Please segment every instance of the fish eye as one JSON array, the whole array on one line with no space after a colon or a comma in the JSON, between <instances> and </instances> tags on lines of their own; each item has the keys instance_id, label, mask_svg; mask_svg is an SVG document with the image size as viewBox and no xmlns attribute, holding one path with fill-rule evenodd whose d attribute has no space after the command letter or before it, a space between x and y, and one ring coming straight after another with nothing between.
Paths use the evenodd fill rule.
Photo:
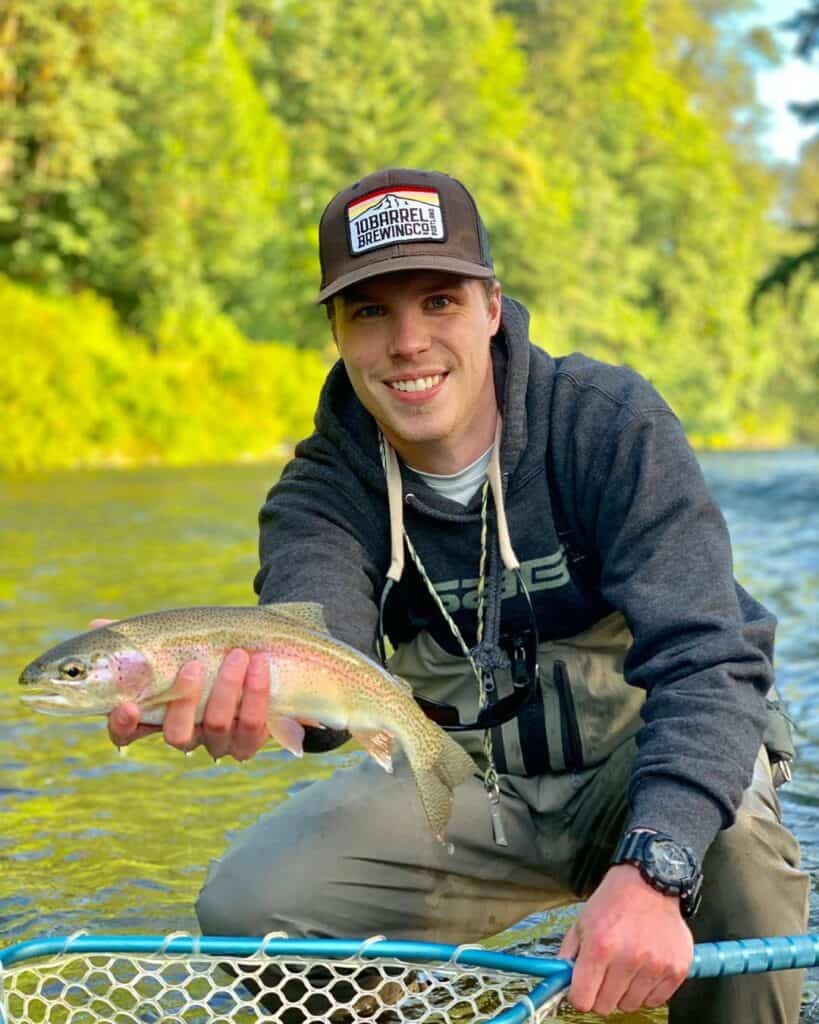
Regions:
<instances>
[{"instance_id":1,"label":"fish eye","mask_svg":"<svg viewBox=\"0 0 819 1024\"><path fill-rule=\"evenodd\" d=\"M61 676L72 680L84 678L86 674L86 667L82 662L74 658L69 658L62 661L58 666Z\"/></svg>"}]
</instances>

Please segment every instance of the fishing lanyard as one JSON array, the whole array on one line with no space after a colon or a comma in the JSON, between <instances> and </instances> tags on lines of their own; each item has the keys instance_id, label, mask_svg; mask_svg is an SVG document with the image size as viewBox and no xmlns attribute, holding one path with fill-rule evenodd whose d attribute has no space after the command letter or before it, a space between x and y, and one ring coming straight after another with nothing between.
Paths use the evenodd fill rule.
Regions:
<instances>
[{"instance_id":1,"label":"fishing lanyard","mask_svg":"<svg viewBox=\"0 0 819 1024\"><path fill-rule=\"evenodd\" d=\"M403 497L400 470L397 455L387 440L379 433L380 452L386 479L390 518L391 560L381 597L379 620L379 637L383 636L382 625L386 598L394 583L400 581L404 566L404 543L428 591L445 620L469 664L477 682L480 711L485 709L496 686L491 668L480 668L457 626L430 580L403 523ZM511 545L503 500L500 467L500 448L502 421L498 413L495 440L486 479L482 488L481 513L481 549L479 562L476 649L482 644L486 617L485 600L488 526L488 496L491 489L495 506L499 547L504 567L520 576L520 567ZM483 749L487 765L482 777L488 801L494 840L498 846L509 846L500 811L499 778L495 762L490 728L483 730Z\"/></svg>"}]
</instances>

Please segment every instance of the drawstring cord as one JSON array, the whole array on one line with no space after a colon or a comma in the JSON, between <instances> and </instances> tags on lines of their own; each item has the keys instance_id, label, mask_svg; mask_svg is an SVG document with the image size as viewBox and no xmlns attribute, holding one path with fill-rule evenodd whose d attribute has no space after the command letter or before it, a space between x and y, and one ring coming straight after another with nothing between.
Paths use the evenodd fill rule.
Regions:
<instances>
[{"instance_id":1,"label":"drawstring cord","mask_svg":"<svg viewBox=\"0 0 819 1024\"><path fill-rule=\"evenodd\" d=\"M386 599L394 584L400 580L404 566L404 544L428 591L442 615L473 671L478 687L479 709L484 710L495 687L493 668L507 667L507 657L493 643L485 642L484 631L486 614L485 603L487 575L486 570L488 550L488 496L491 489L495 507L499 547L504 567L519 576L520 565L512 549L504 507L500 466L500 450L502 419L498 413L495 440L486 480L482 487L481 514L481 551L479 563L476 645L471 651L428 576L403 523L403 497L398 459L391 445L379 431L380 456L386 479L390 519L391 561L380 602L380 622L383 618ZM483 749L487 764L483 779L488 800L494 840L498 846L509 846L500 812L499 778L494 759L491 730L484 729ZM379 630L379 653L384 661L383 634Z\"/></svg>"}]
</instances>

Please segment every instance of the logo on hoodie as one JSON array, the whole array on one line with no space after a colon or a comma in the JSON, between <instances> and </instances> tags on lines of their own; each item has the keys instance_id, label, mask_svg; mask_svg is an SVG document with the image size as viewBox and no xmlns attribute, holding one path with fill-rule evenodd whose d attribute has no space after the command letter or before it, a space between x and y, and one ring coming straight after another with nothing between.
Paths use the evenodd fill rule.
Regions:
<instances>
[{"instance_id":1,"label":"logo on hoodie","mask_svg":"<svg viewBox=\"0 0 819 1024\"><path fill-rule=\"evenodd\" d=\"M399 187L393 186L376 190L348 204L347 215L351 254L358 255L388 245L403 243L434 241L445 241L446 234L439 194L436 189L425 187Z\"/></svg>"},{"instance_id":2,"label":"logo on hoodie","mask_svg":"<svg viewBox=\"0 0 819 1024\"><path fill-rule=\"evenodd\" d=\"M562 547L555 553L522 562L520 566L520 572L527 590L530 594L545 590L559 588L569 583L571 578L568 570L565 552ZM463 609L475 610L478 606L478 579L455 579L444 581L434 581L433 585L447 611L452 614ZM502 601L516 597L520 590L516 574L504 569L501 596Z\"/></svg>"}]
</instances>

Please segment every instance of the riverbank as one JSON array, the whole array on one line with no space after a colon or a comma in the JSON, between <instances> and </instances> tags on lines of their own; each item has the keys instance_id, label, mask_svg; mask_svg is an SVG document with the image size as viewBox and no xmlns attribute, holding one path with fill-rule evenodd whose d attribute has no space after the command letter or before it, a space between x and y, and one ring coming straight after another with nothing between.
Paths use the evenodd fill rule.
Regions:
<instances>
[{"instance_id":1,"label":"riverbank","mask_svg":"<svg viewBox=\"0 0 819 1024\"><path fill-rule=\"evenodd\" d=\"M322 383L335 356L331 341L319 349L300 349L278 341L249 341L230 318L219 312L166 312L150 336L126 329L108 302L91 291L59 296L41 294L0 276L0 334L7 349L0 375L0 470L13 472L84 468L206 465L286 459L299 439L309 434ZM651 379L680 417L694 447L703 451L776 450L819 441L819 414L809 392L814 385L806 374L803 393L780 394L747 366L726 369L722 377L701 367L691 370L672 345L665 351L626 354L591 344L581 350L609 362L626 361ZM554 325L539 324L532 337L563 337Z\"/></svg>"}]
</instances>

